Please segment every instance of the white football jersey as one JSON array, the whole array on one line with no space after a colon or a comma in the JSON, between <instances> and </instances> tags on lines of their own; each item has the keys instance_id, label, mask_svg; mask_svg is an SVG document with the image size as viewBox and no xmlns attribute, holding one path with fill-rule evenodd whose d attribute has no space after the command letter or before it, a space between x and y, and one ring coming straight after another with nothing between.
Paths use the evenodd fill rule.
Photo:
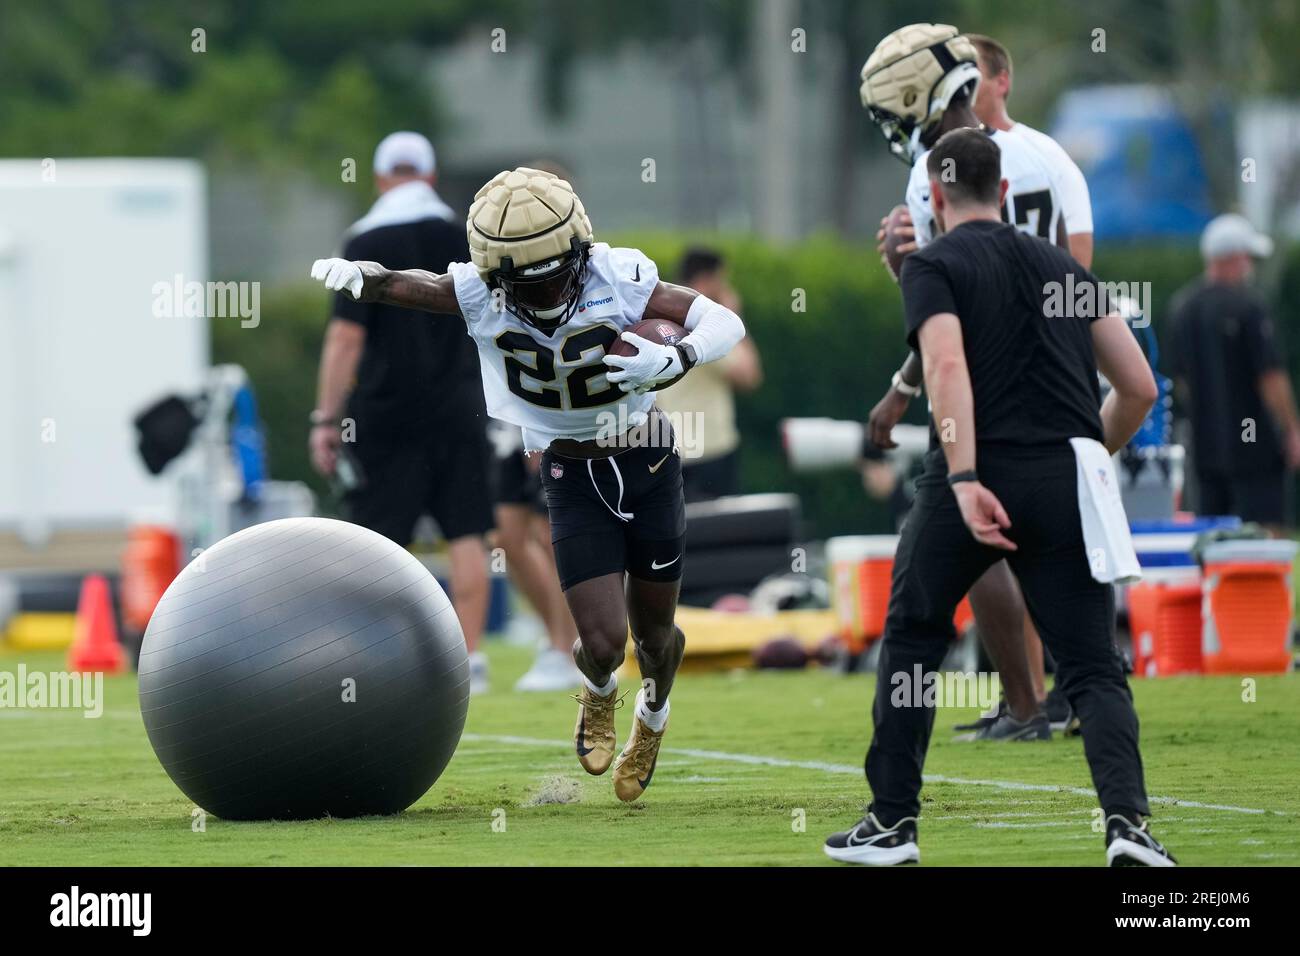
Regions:
<instances>
[{"instance_id":1,"label":"white football jersey","mask_svg":"<svg viewBox=\"0 0 1300 956\"><path fill-rule=\"evenodd\" d=\"M994 130L991 135L1001 150L1002 177L1010 182L1003 212L1003 219L1022 231L1057 243L1058 223L1062 214L1062 199L1057 189L1055 179L1041 153L1023 137L1013 136L1004 131ZM917 245L922 246L936 238L936 226L930 202L929 178L926 163L930 151L926 150L916 159L908 182L905 199L915 228Z\"/></svg>"},{"instance_id":2,"label":"white football jersey","mask_svg":"<svg viewBox=\"0 0 1300 956\"><path fill-rule=\"evenodd\" d=\"M500 297L495 297L472 264L452 263L449 267L461 311L478 349L487 412L491 417L522 427L525 449L544 449L558 436L581 441L613 436L645 419L654 403L654 394L628 394L606 380L602 357L622 332L641 320L648 300L658 281L658 267L639 250L594 243L591 249L578 309L570 319L548 336L506 311Z\"/></svg>"},{"instance_id":3,"label":"white football jersey","mask_svg":"<svg viewBox=\"0 0 1300 956\"><path fill-rule=\"evenodd\" d=\"M1009 137L1022 139L1039 152L1055 182L1067 233L1074 234L1094 232L1089 191L1086 179L1077 165L1063 148L1050 136L1024 124L1017 122L1005 135Z\"/></svg>"}]
</instances>

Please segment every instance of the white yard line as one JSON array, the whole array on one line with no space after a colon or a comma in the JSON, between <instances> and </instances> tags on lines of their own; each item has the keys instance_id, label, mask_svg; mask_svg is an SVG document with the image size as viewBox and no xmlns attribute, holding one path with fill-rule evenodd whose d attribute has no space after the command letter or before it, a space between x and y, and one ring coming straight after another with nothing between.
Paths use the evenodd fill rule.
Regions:
<instances>
[{"instance_id":1,"label":"white yard line","mask_svg":"<svg viewBox=\"0 0 1300 956\"><path fill-rule=\"evenodd\" d=\"M850 775L862 775L862 766L816 761L805 761L766 756L698 749L664 747L664 753L701 759L761 766L801 769L833 774ZM925 774L924 782L971 786L989 787L1004 790L1070 794L1095 798L1096 794L1092 789L1010 781L964 778L935 774ZM1150 803L1236 813L1260 815L1270 813L1288 815L1286 811L1279 811L1208 803L1172 797L1149 796ZM491 735L467 733L462 735L462 740L548 748L572 748L572 742L507 735Z\"/></svg>"}]
</instances>

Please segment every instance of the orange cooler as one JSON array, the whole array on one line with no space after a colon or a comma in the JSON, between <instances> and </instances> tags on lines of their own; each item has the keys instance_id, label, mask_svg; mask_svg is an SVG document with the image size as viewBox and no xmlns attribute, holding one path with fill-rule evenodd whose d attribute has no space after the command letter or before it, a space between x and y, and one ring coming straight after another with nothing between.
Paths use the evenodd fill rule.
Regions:
<instances>
[{"instance_id":1,"label":"orange cooler","mask_svg":"<svg viewBox=\"0 0 1300 956\"><path fill-rule=\"evenodd\" d=\"M1287 540L1229 540L1208 545L1203 555L1204 573L1202 584L1202 653L1206 673L1253 673L1284 672L1290 669L1293 602L1291 574L1298 544Z\"/></svg>"},{"instance_id":2,"label":"orange cooler","mask_svg":"<svg viewBox=\"0 0 1300 956\"><path fill-rule=\"evenodd\" d=\"M1203 673L1201 612L1202 592L1200 581L1193 575L1189 581L1144 581L1129 587L1127 597L1130 629L1132 640L1135 674L1148 677Z\"/></svg>"},{"instance_id":3,"label":"orange cooler","mask_svg":"<svg viewBox=\"0 0 1300 956\"><path fill-rule=\"evenodd\" d=\"M853 652L858 652L883 635L892 582L892 569L899 538L895 535L841 536L827 540L826 548L833 602L840 628L839 632ZM973 621L973 615L968 598L963 598L954 615L954 624L960 636Z\"/></svg>"},{"instance_id":4,"label":"orange cooler","mask_svg":"<svg viewBox=\"0 0 1300 956\"><path fill-rule=\"evenodd\" d=\"M151 525L138 525L131 528L122 562L121 593L123 620L126 629L137 634L143 634L156 606L167 588L179 573L181 544L172 529Z\"/></svg>"},{"instance_id":5,"label":"orange cooler","mask_svg":"<svg viewBox=\"0 0 1300 956\"><path fill-rule=\"evenodd\" d=\"M852 651L857 652L882 635L890 591L894 556L899 538L895 535L838 536L827 540L826 549L834 606L840 626L840 633Z\"/></svg>"}]
</instances>

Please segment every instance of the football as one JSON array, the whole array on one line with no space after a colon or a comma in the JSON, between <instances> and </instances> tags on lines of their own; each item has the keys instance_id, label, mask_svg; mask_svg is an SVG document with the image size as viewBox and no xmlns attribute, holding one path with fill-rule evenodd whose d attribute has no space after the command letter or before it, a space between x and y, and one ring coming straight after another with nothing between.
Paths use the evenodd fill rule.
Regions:
<instances>
[{"instance_id":1,"label":"football","mask_svg":"<svg viewBox=\"0 0 1300 956\"><path fill-rule=\"evenodd\" d=\"M770 669L791 670L805 668L809 662L809 654L797 640L790 636L779 636L771 639L756 647L752 653L752 659L755 666L761 669Z\"/></svg>"},{"instance_id":2,"label":"football","mask_svg":"<svg viewBox=\"0 0 1300 956\"><path fill-rule=\"evenodd\" d=\"M914 236L906 232L901 237L897 231L901 228L911 229L911 221L907 206L901 203L890 211L885 225L884 254L889 268L896 279L901 273L901 266L906 253L898 251L900 246L914 242Z\"/></svg>"},{"instance_id":3,"label":"football","mask_svg":"<svg viewBox=\"0 0 1300 956\"><path fill-rule=\"evenodd\" d=\"M676 345L689 333L683 326L666 319L645 319L630 327L628 331L659 344ZM619 337L607 350L607 354L629 357L636 353L636 347ZM682 376L657 386L652 390L657 391L675 384Z\"/></svg>"}]
</instances>

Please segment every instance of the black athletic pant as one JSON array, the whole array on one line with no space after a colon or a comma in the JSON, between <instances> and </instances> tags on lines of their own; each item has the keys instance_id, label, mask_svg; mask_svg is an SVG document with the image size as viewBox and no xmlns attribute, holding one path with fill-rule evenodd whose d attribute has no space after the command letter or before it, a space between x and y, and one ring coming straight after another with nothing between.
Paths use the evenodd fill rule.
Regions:
<instances>
[{"instance_id":1,"label":"black athletic pant","mask_svg":"<svg viewBox=\"0 0 1300 956\"><path fill-rule=\"evenodd\" d=\"M1085 752L1104 811L1148 814L1138 740L1138 722L1122 664L1114 645L1114 597L1112 587L1093 580L1080 529L1075 458L1067 444L1061 451L992 455L981 449L977 462L981 480L1000 499L1012 523L1005 535L1019 545L1014 553L979 545L964 524L953 491L948 487L941 452L932 452L917 486L915 503L903 528L895 563L873 711L875 732L864 764L877 818L886 826L919 813L922 770L935 718L934 707L891 705L892 674L936 673L954 636L952 620L958 601L991 564L1006 556L1019 581L1034 623L1057 664L1057 682L1081 720Z\"/></svg>"}]
</instances>

